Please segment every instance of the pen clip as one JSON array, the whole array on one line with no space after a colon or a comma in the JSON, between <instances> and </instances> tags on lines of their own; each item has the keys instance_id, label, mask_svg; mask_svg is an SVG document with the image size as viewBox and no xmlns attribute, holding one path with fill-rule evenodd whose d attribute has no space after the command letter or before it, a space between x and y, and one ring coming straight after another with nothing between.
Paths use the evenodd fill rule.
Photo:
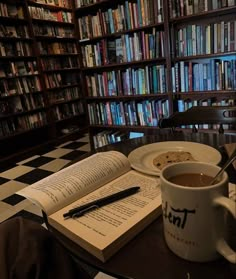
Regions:
<instances>
[{"instance_id":1,"label":"pen clip","mask_svg":"<svg viewBox=\"0 0 236 279\"><path fill-rule=\"evenodd\" d=\"M91 206L79 211L79 212L74 213L71 217L73 218L73 219L81 216L85 214L83 213L86 213L92 210L99 208L99 206L95 205L91 205Z\"/></svg>"}]
</instances>

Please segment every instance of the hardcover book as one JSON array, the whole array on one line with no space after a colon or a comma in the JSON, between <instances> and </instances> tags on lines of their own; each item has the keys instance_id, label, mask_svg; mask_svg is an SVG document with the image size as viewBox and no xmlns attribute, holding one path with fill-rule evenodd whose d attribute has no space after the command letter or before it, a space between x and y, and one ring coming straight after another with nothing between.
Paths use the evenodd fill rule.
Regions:
<instances>
[{"instance_id":1,"label":"hardcover book","mask_svg":"<svg viewBox=\"0 0 236 279\"><path fill-rule=\"evenodd\" d=\"M124 62L123 51L123 42L122 38L118 38L115 40L116 46L116 63L122 63Z\"/></svg>"},{"instance_id":2,"label":"hardcover book","mask_svg":"<svg viewBox=\"0 0 236 279\"><path fill-rule=\"evenodd\" d=\"M49 225L102 261L105 262L123 246L153 221L161 214L161 199L159 183L159 178L145 175L131 169L130 163L127 157L121 153L116 151L109 151L95 154L29 186L16 193L27 198L40 207L47 215ZM89 212L78 218L64 218L63 214L74 208L117 192L134 186L139 186L140 190L136 193L132 195Z\"/></svg>"}]
</instances>

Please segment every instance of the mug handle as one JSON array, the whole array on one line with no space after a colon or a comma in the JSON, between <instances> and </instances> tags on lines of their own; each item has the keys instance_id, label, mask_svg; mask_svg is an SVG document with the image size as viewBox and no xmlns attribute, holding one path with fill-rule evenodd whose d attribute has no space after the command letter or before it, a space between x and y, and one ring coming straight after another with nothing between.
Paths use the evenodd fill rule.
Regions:
<instances>
[{"instance_id":1,"label":"mug handle","mask_svg":"<svg viewBox=\"0 0 236 279\"><path fill-rule=\"evenodd\" d=\"M216 250L230 262L234 264L236 264L236 253L228 244L223 238L221 238L217 241L216 246ZM213 205L217 206L221 206L227 209L236 220L236 203L232 200L228 198L221 196L216 198L213 201Z\"/></svg>"}]
</instances>

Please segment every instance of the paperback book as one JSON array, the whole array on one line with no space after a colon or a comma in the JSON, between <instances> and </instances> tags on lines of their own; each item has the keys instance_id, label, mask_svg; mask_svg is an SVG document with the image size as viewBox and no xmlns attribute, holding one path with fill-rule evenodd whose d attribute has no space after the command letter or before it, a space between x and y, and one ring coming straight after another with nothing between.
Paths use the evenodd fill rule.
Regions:
<instances>
[{"instance_id":1,"label":"paperback book","mask_svg":"<svg viewBox=\"0 0 236 279\"><path fill-rule=\"evenodd\" d=\"M106 261L161 214L161 198L159 182L159 178L145 175L131 169L130 163L127 157L121 153L116 151L110 151L97 153L29 186L18 192L17 194L24 196L40 207L46 213L49 225L102 261ZM91 211L78 218L63 218L65 213L74 208L124 190L134 186L140 187L139 192Z\"/></svg>"}]
</instances>

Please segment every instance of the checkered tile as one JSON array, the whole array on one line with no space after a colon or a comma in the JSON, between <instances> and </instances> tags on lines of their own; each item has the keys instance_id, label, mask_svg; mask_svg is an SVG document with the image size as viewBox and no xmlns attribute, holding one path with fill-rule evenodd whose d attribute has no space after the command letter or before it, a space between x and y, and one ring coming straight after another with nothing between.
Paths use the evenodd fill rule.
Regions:
<instances>
[{"instance_id":1,"label":"checkered tile","mask_svg":"<svg viewBox=\"0 0 236 279\"><path fill-rule=\"evenodd\" d=\"M54 172L39 169L37 168L36 168L31 171L21 176L15 178L15 180L23 183L32 184L52 174Z\"/></svg>"},{"instance_id":2,"label":"checkered tile","mask_svg":"<svg viewBox=\"0 0 236 279\"><path fill-rule=\"evenodd\" d=\"M73 160L81 156L90 151L89 136L86 134L78 138L64 143L60 145L43 148L34 155L21 161L12 162L10 166L1 166L0 173L0 223L10 218L17 216L21 216L35 221L43 225L43 220L41 211L38 207L34 205L28 200L16 194L16 192L60 170L61 169Z\"/></svg>"},{"instance_id":3,"label":"checkered tile","mask_svg":"<svg viewBox=\"0 0 236 279\"><path fill-rule=\"evenodd\" d=\"M72 159L77 158L85 154L86 152L81 151L77 150L75 150L71 152L61 157L61 158L69 160L74 160Z\"/></svg>"},{"instance_id":4,"label":"checkered tile","mask_svg":"<svg viewBox=\"0 0 236 279\"><path fill-rule=\"evenodd\" d=\"M0 178L0 185L5 183L8 182L8 179L1 177ZM1 192L1 188L0 190Z\"/></svg>"},{"instance_id":5,"label":"checkered tile","mask_svg":"<svg viewBox=\"0 0 236 279\"><path fill-rule=\"evenodd\" d=\"M3 202L7 203L13 206L24 200L25 200L25 198L17 194L14 194L4 199Z\"/></svg>"},{"instance_id":6,"label":"checkered tile","mask_svg":"<svg viewBox=\"0 0 236 279\"><path fill-rule=\"evenodd\" d=\"M40 167L40 166L50 162L54 159L52 158L51 158L43 156L40 156L32 160L25 163L23 164L27 166L36 167L34 168Z\"/></svg>"}]
</instances>

